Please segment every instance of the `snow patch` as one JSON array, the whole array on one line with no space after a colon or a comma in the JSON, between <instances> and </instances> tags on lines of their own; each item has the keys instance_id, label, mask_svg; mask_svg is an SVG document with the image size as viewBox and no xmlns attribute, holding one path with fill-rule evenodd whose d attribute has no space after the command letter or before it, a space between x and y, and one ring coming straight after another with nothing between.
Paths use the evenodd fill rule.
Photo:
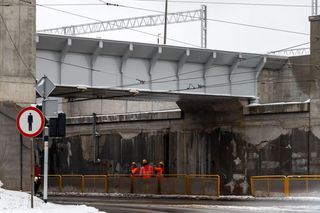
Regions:
<instances>
[{"instance_id":1,"label":"snow patch","mask_svg":"<svg viewBox=\"0 0 320 213\"><path fill-rule=\"evenodd\" d=\"M22 192L7 190L0 187L0 212L3 213L44 213L42 212L51 213L68 213L72 212L83 213L99 213L99 210L93 207L89 207L84 205L61 205L49 203L45 203L40 199L34 196L34 208L31 209L30 201L31 197L29 194ZM3 186L2 182L0 180L0 186Z\"/></svg>"}]
</instances>

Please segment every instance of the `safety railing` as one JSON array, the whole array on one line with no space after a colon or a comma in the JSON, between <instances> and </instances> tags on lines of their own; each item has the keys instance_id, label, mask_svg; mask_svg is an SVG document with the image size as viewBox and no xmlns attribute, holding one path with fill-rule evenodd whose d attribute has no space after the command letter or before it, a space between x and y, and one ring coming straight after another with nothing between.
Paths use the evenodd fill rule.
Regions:
<instances>
[{"instance_id":1,"label":"safety railing","mask_svg":"<svg viewBox=\"0 0 320 213\"><path fill-rule=\"evenodd\" d=\"M220 196L220 175L192 175L174 174L158 176L154 176L151 178L144 178L139 175L134 176L123 174L119 174L115 175L48 175L48 192L69 192L90 193L94 192L107 193L123 193L146 194L182 195L199 195Z\"/></svg>"},{"instance_id":2,"label":"safety railing","mask_svg":"<svg viewBox=\"0 0 320 213\"><path fill-rule=\"evenodd\" d=\"M271 197L280 196L287 196L288 194L288 180L286 176L279 175L276 175L272 176L252 176L250 180L251 190L252 197L253 196L273 196Z\"/></svg>"},{"instance_id":3,"label":"safety railing","mask_svg":"<svg viewBox=\"0 0 320 213\"><path fill-rule=\"evenodd\" d=\"M284 197L291 196L312 196L314 195L319 196L320 188L320 175L293 175L289 176L252 176L250 182L251 180L251 194L254 196L286 196Z\"/></svg>"},{"instance_id":4,"label":"safety railing","mask_svg":"<svg viewBox=\"0 0 320 213\"><path fill-rule=\"evenodd\" d=\"M291 196L306 196L315 195L319 196L320 190L320 175L294 175L290 176L287 176L288 180L288 195Z\"/></svg>"}]
</instances>

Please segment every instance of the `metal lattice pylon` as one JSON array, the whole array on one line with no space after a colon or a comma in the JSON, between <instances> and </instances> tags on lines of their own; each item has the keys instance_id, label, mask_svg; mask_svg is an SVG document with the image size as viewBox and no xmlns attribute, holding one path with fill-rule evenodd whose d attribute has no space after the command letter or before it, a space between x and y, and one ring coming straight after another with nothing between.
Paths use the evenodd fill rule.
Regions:
<instances>
[{"instance_id":1,"label":"metal lattice pylon","mask_svg":"<svg viewBox=\"0 0 320 213\"><path fill-rule=\"evenodd\" d=\"M152 26L163 25L165 21L165 17L163 13L158 15L153 15L137 17L122 19L106 21L98 22L76 25L41 30L37 31L40 33L44 33L62 35L68 35L73 36L77 35L95 33L127 29L143 27ZM181 12L172 13L168 13L167 18L167 23L170 24L188 22L201 21L201 47L206 49L207 45L207 10L206 6L202 6L202 8L198 10L185 11Z\"/></svg>"},{"instance_id":2,"label":"metal lattice pylon","mask_svg":"<svg viewBox=\"0 0 320 213\"><path fill-rule=\"evenodd\" d=\"M314 16L318 15L318 0L312 0L312 16Z\"/></svg>"}]
</instances>

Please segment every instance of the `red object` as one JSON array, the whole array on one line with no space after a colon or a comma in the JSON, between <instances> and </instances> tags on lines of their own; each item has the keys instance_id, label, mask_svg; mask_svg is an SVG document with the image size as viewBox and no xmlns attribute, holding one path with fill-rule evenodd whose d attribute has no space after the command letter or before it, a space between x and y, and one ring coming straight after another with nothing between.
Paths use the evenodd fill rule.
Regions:
<instances>
[{"instance_id":1,"label":"red object","mask_svg":"<svg viewBox=\"0 0 320 213\"><path fill-rule=\"evenodd\" d=\"M142 176L142 178L146 178L145 179L153 177L152 176L154 171L152 166L148 165L144 165L142 168L141 166L140 173Z\"/></svg>"},{"instance_id":2,"label":"red object","mask_svg":"<svg viewBox=\"0 0 320 213\"><path fill-rule=\"evenodd\" d=\"M40 110L35 107L30 106L30 107L23 108L19 113L16 120L16 124L19 131L23 136L31 138L38 136L42 131L44 127L45 123L45 120L43 114ZM21 116L27 111L31 111L29 110L34 111L40 116L40 125L39 129L35 132L31 134L27 133L26 131L21 128L20 123Z\"/></svg>"},{"instance_id":3,"label":"red object","mask_svg":"<svg viewBox=\"0 0 320 213\"><path fill-rule=\"evenodd\" d=\"M158 176L165 174L164 173L164 168L161 166L157 166L155 169L157 177Z\"/></svg>"},{"instance_id":4,"label":"red object","mask_svg":"<svg viewBox=\"0 0 320 213\"><path fill-rule=\"evenodd\" d=\"M135 167L131 167L131 173L132 175L136 175L139 174L139 170L137 166L133 166Z\"/></svg>"},{"instance_id":5,"label":"red object","mask_svg":"<svg viewBox=\"0 0 320 213\"><path fill-rule=\"evenodd\" d=\"M35 165L34 169L34 173L35 177L40 177L41 173L41 170L39 165Z\"/></svg>"}]
</instances>

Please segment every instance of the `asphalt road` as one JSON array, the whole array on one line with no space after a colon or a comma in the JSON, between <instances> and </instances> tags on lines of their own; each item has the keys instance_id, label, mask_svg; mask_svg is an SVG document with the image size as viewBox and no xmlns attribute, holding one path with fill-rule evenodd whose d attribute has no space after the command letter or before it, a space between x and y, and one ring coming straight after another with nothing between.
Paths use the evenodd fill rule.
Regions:
<instances>
[{"instance_id":1,"label":"asphalt road","mask_svg":"<svg viewBox=\"0 0 320 213\"><path fill-rule=\"evenodd\" d=\"M316 213L320 212L320 205L319 200L274 200L270 199L262 200L250 200L228 199L196 200L198 199L178 199L172 198L168 199L158 198L149 199L145 198L119 198L99 197L69 196L49 196L49 202L68 205L69 204L86 205L95 207L102 211L109 213L125 213L129 212L136 213L160 213L164 212L173 213L217 213L256 212L301 212Z\"/></svg>"}]
</instances>

